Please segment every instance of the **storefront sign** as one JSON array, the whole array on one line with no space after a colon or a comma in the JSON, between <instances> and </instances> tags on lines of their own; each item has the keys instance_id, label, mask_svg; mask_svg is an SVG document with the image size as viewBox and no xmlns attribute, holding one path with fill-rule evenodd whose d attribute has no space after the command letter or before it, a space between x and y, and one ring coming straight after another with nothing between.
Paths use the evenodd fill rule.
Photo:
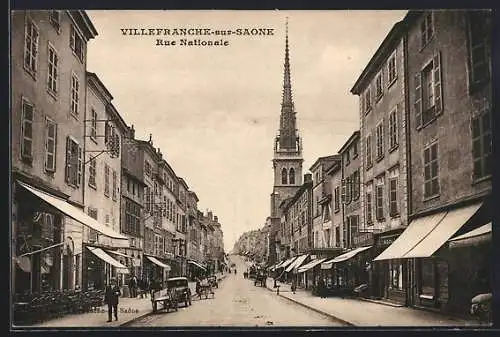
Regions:
<instances>
[{"instance_id":1,"label":"storefront sign","mask_svg":"<svg viewBox=\"0 0 500 337\"><path fill-rule=\"evenodd\" d=\"M392 244L397 238L399 235L398 233L397 235L393 235L384 237L380 237L379 242L379 246L388 246Z\"/></svg>"},{"instance_id":2,"label":"storefront sign","mask_svg":"<svg viewBox=\"0 0 500 337\"><path fill-rule=\"evenodd\" d=\"M357 246L366 246L373 245L373 241L374 241L373 237L373 233L369 232L365 233L359 233L353 237L354 244Z\"/></svg>"}]
</instances>

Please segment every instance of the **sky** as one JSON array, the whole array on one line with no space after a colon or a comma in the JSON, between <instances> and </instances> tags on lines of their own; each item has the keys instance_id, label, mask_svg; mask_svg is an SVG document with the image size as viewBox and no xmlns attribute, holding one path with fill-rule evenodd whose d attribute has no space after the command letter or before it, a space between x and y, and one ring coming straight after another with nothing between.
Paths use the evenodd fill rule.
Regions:
<instances>
[{"instance_id":1,"label":"sky","mask_svg":"<svg viewBox=\"0 0 500 337\"><path fill-rule=\"evenodd\" d=\"M113 103L129 126L134 125L137 139L148 140L151 133L154 146L159 148L178 176L183 178L199 198L198 209L204 212L211 209L218 217L223 229L225 250L230 251L242 232L263 227L270 212L270 196L273 184L272 160L274 139L278 131L282 95L286 16L288 23L292 89L299 132L303 141L303 174L307 172L318 157L335 154L359 126L358 97L350 93L351 88L393 25L404 17L406 11L180 11L115 11L87 11L99 35L88 43L88 70L97 74L114 97ZM262 28L273 29L273 34L264 36L189 36L187 39L228 40L228 46L179 46L181 36L144 36L124 35L121 30L130 28L202 28L224 30ZM177 42L175 46L155 46L157 38Z\"/></svg>"}]
</instances>

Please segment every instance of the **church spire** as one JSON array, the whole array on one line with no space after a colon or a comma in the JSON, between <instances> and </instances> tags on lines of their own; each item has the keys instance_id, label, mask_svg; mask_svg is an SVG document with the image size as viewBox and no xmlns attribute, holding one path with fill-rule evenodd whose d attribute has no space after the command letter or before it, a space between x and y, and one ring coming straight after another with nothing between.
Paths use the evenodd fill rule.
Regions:
<instances>
[{"instance_id":1,"label":"church spire","mask_svg":"<svg viewBox=\"0 0 500 337\"><path fill-rule=\"evenodd\" d=\"M296 128L296 121L294 105L292 95L291 82L289 49L288 30L288 17L286 21L285 54L284 67L283 94L281 108L279 139L279 148L283 150L292 150L299 151L299 140Z\"/></svg>"},{"instance_id":2,"label":"church spire","mask_svg":"<svg viewBox=\"0 0 500 337\"><path fill-rule=\"evenodd\" d=\"M285 106L293 108L293 104L291 86L290 64L289 55L288 29L288 16L286 19L286 33L285 50L284 73L283 94L282 107Z\"/></svg>"}]
</instances>

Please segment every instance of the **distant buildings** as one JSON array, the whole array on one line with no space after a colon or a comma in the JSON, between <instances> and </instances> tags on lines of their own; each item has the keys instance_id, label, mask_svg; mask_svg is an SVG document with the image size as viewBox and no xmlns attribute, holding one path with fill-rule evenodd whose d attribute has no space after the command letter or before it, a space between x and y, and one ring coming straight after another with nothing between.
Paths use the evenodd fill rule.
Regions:
<instances>
[{"instance_id":1,"label":"distant buildings","mask_svg":"<svg viewBox=\"0 0 500 337\"><path fill-rule=\"evenodd\" d=\"M274 166L275 186L273 190L274 200L266 226L274 229L268 235L271 269L279 279L294 280L308 288L322 278L331 291L350 290L367 283L367 296L411 306L425 307L447 312L468 313L471 298L478 294L492 292L491 267L491 240L492 220L491 179L492 175L491 78L491 11L415 11L411 10L401 22L396 23L367 65L351 90L359 99L360 126L337 152L341 159L322 164L326 157L320 157L310 169L313 175L311 198L300 199L308 206L297 201L307 182L286 190L277 188L279 175ZM280 134L286 134L285 119L283 109L280 119ZM288 36L285 63L285 85L288 71ZM308 220L313 230L301 232ZM306 250L301 242L313 243ZM311 219L307 218L306 208L311 210ZM295 156L291 163L301 162ZM276 220L279 215L279 231Z\"/></svg>"},{"instance_id":2,"label":"distant buildings","mask_svg":"<svg viewBox=\"0 0 500 337\"><path fill-rule=\"evenodd\" d=\"M87 70L87 43L98 35L85 11L76 10L12 11L12 168L12 256L11 273L13 294L49 290L102 288L111 277L117 277L121 286L126 285L131 274L146 279L163 279L168 276L189 274L187 264L194 266L189 275L205 273L210 265L220 265L224 258L222 227L216 217L204 225L197 210L198 198L185 181L177 175L150 139L146 141L136 139L133 126L128 126L112 103L113 96L97 75ZM212 230L204 231L207 226Z\"/></svg>"}]
</instances>

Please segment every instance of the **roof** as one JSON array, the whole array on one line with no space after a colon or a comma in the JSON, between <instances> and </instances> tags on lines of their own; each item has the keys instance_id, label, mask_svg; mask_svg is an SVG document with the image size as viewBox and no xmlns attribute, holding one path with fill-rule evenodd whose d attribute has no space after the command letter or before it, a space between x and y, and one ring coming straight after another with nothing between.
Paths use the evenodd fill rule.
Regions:
<instances>
[{"instance_id":1,"label":"roof","mask_svg":"<svg viewBox=\"0 0 500 337\"><path fill-rule=\"evenodd\" d=\"M189 187L184 179L180 177L178 177L176 178L180 181L181 185L183 185L186 190L189 190Z\"/></svg>"},{"instance_id":2,"label":"roof","mask_svg":"<svg viewBox=\"0 0 500 337\"><path fill-rule=\"evenodd\" d=\"M341 165L340 160L339 162L335 162L333 165L326 169L327 174L333 174L337 172L341 169Z\"/></svg>"},{"instance_id":3,"label":"roof","mask_svg":"<svg viewBox=\"0 0 500 337\"><path fill-rule=\"evenodd\" d=\"M188 191L189 194L193 197L194 197L197 202L199 201L199 199L197 195L194 191Z\"/></svg>"},{"instance_id":4,"label":"roof","mask_svg":"<svg viewBox=\"0 0 500 337\"><path fill-rule=\"evenodd\" d=\"M340 156L338 154L334 154L334 155L319 157L310 168L309 170L312 171L321 164L325 162L335 161L336 160L340 160Z\"/></svg>"},{"instance_id":5,"label":"roof","mask_svg":"<svg viewBox=\"0 0 500 337\"><path fill-rule=\"evenodd\" d=\"M150 153L151 151L151 155L156 159L156 162L158 162L158 155L155 148L153 146L149 141L141 140L136 140L139 146L143 148L147 148Z\"/></svg>"},{"instance_id":6,"label":"roof","mask_svg":"<svg viewBox=\"0 0 500 337\"><path fill-rule=\"evenodd\" d=\"M346 150L354 140L359 139L360 135L360 131L358 130L357 130L353 132L353 133L340 149L338 152L339 153L344 153Z\"/></svg>"},{"instance_id":7,"label":"roof","mask_svg":"<svg viewBox=\"0 0 500 337\"><path fill-rule=\"evenodd\" d=\"M296 202L299 197L303 194L303 192L309 188L312 188L312 181L308 181L310 182L306 182L302 185L301 185L299 189L294 195L284 208L285 208L286 211L292 204Z\"/></svg>"},{"instance_id":8,"label":"roof","mask_svg":"<svg viewBox=\"0 0 500 337\"><path fill-rule=\"evenodd\" d=\"M391 53L393 47L399 40L403 35L405 31L405 24L403 23L406 19L407 15L404 20L400 21L393 25L393 27L379 46L379 47L366 66L357 80L350 91L352 94L359 95L363 91L366 84L370 81L372 77L378 70L380 66L385 60L389 53Z\"/></svg>"},{"instance_id":9,"label":"roof","mask_svg":"<svg viewBox=\"0 0 500 337\"><path fill-rule=\"evenodd\" d=\"M90 79L95 81L96 83L97 89L102 90L101 94L103 94L109 97L104 97L107 101L111 101L114 98L100 79L95 73L88 71L87 70L86 75L88 80Z\"/></svg>"},{"instance_id":10,"label":"roof","mask_svg":"<svg viewBox=\"0 0 500 337\"><path fill-rule=\"evenodd\" d=\"M90 19L85 10L68 10L69 13L73 18L78 25L82 30L87 40L91 39L97 36L98 34L97 30Z\"/></svg>"}]
</instances>

